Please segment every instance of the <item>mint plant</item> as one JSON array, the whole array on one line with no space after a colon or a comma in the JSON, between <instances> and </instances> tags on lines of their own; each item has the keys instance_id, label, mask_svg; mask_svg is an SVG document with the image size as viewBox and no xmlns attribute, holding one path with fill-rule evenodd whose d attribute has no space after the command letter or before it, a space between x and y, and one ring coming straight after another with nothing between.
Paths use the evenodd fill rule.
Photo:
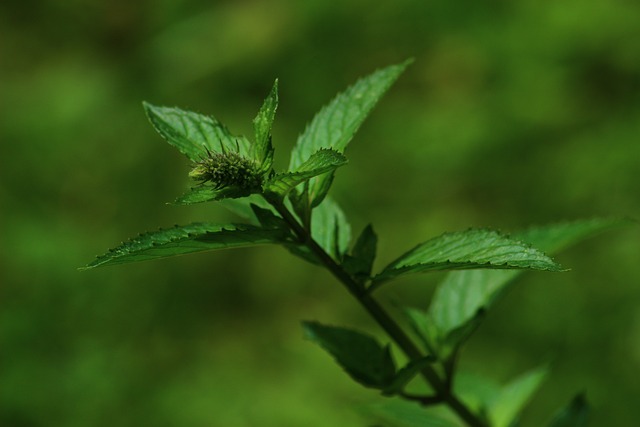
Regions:
<instances>
[{"instance_id":1,"label":"mint plant","mask_svg":"<svg viewBox=\"0 0 640 427\"><path fill-rule=\"evenodd\" d=\"M537 368L500 387L488 380L478 380L475 388L459 381L458 360L461 348L482 321L484 317L517 276L528 269L560 273L564 268L548 256L575 242L621 223L616 220L594 219L532 228L507 235L490 229L471 229L438 235L400 255L380 271L372 271L377 249L377 237L372 225L365 227L352 245L348 218L328 194L337 170L348 162L343 152L368 114L408 65L410 61L373 72L337 96L316 115L298 139L290 157L289 170L280 173L273 170L274 151L271 130L278 104L278 84L277 79L254 120L254 141L233 134L215 118L175 108L160 107L144 102L145 113L159 134L193 162L189 176L194 185L174 202L181 205L218 201L244 218L245 223L195 223L143 234L96 258L86 269L210 250L269 243L283 246L294 255L330 271L387 335L391 342L382 344L372 336L352 329L308 321L302 323L305 336L325 349L353 380L388 397L396 396L411 404L402 406L404 425L421 425L491 427L518 426L518 414L549 373L546 367ZM429 307L400 307L394 317L376 298L376 290L404 275L449 270L436 290ZM546 424L550 427L586 425L587 407L585 397L579 395ZM391 349L401 352L403 363L398 362ZM383 418L394 424L388 412Z\"/></svg>"}]
</instances>

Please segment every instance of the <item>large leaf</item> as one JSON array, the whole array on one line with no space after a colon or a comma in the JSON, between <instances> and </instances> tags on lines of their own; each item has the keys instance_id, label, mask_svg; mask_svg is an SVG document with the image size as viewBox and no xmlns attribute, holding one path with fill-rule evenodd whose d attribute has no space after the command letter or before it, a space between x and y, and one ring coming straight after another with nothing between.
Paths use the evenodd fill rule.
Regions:
<instances>
[{"instance_id":1,"label":"large leaf","mask_svg":"<svg viewBox=\"0 0 640 427\"><path fill-rule=\"evenodd\" d=\"M273 161L274 150L272 144L271 130L278 104L278 80L276 79L269 95L268 95L253 122L255 134L254 157L259 162L261 171L265 172L270 169Z\"/></svg>"},{"instance_id":2,"label":"large leaf","mask_svg":"<svg viewBox=\"0 0 640 427\"><path fill-rule=\"evenodd\" d=\"M494 427L506 427L510 426L522 409L542 383L548 372L546 368L540 368L524 374L502 388L500 392L493 401L489 402L488 413Z\"/></svg>"},{"instance_id":3,"label":"large leaf","mask_svg":"<svg viewBox=\"0 0 640 427\"><path fill-rule=\"evenodd\" d=\"M388 346L383 347L371 336L349 329L323 325L316 322L303 322L303 327L307 338L317 343L332 355L336 361L354 380L367 387L385 389L393 382L395 374L395 366Z\"/></svg>"},{"instance_id":4,"label":"large leaf","mask_svg":"<svg viewBox=\"0 0 640 427\"><path fill-rule=\"evenodd\" d=\"M459 342L467 337L456 332L463 330L469 330L466 326L475 320L479 312L489 308L502 293L510 282L523 272L522 270L469 270L449 273L436 289L429 310L429 314L441 336L441 340L456 344L451 335L456 334ZM554 253L560 249L603 231L626 224L628 221L616 219L593 219L555 224L531 228L514 234L515 237L550 253Z\"/></svg>"},{"instance_id":5,"label":"large leaf","mask_svg":"<svg viewBox=\"0 0 640 427\"><path fill-rule=\"evenodd\" d=\"M168 142L193 161L199 161L207 156L207 150L214 152L232 151L239 152L242 156L256 160L252 155L250 142L245 137L232 135L227 128L214 118L196 113L175 108L155 106L145 102L143 106L150 121L159 134Z\"/></svg>"},{"instance_id":6,"label":"large leaf","mask_svg":"<svg viewBox=\"0 0 640 427\"><path fill-rule=\"evenodd\" d=\"M299 138L292 152L289 169L294 170L303 163L314 153L322 148L331 148L342 153L362 123L379 100L404 70L409 63L407 62L382 69L358 81L344 92L338 95L316 115ZM310 205L315 206L322 201L330 184L333 174L329 173L313 179L309 188Z\"/></svg>"},{"instance_id":7,"label":"large leaf","mask_svg":"<svg viewBox=\"0 0 640 427\"><path fill-rule=\"evenodd\" d=\"M347 163L347 158L343 155L332 149L320 149L312 155L294 171L275 175L265 185L265 192L278 194L281 198L285 196L295 187L301 183L314 177L336 169L341 166Z\"/></svg>"},{"instance_id":8,"label":"large leaf","mask_svg":"<svg viewBox=\"0 0 640 427\"><path fill-rule=\"evenodd\" d=\"M558 414L555 415L548 425L548 427L586 427L588 424L589 406L584 394L579 394L573 398L569 405L561 410Z\"/></svg>"},{"instance_id":9,"label":"large leaf","mask_svg":"<svg viewBox=\"0 0 640 427\"><path fill-rule=\"evenodd\" d=\"M143 234L111 250L105 254L97 257L95 261L86 266L86 269L102 266L143 261L190 253L210 250L270 243L282 243L287 241L286 235L282 230L265 229L253 226L230 224L223 225L207 223L194 223L186 226L177 226Z\"/></svg>"},{"instance_id":10,"label":"large leaf","mask_svg":"<svg viewBox=\"0 0 640 427\"><path fill-rule=\"evenodd\" d=\"M510 238L495 231L482 229L471 229L462 232L446 233L419 245L396 260L386 267L374 280L378 284L404 274L434 270L475 269L483 268L494 269L530 269L556 271L562 271L561 267L546 255L524 243Z\"/></svg>"}]
</instances>

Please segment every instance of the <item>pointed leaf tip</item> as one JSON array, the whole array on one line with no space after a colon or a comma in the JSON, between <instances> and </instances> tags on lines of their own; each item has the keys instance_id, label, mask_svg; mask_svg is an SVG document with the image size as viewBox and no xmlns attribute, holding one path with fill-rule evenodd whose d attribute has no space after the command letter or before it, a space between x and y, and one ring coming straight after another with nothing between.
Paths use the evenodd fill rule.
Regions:
<instances>
[{"instance_id":1,"label":"pointed leaf tip","mask_svg":"<svg viewBox=\"0 0 640 427\"><path fill-rule=\"evenodd\" d=\"M339 94L314 117L300 136L291 154L290 169L294 170L308 159L311 154L322 148L331 148L343 153L354 135L379 100L397 79L411 61L391 66L376 71L368 76L362 78L343 92ZM328 173L311 180L309 187L310 206L317 206L325 196L329 188L333 175Z\"/></svg>"},{"instance_id":2,"label":"pointed leaf tip","mask_svg":"<svg viewBox=\"0 0 640 427\"><path fill-rule=\"evenodd\" d=\"M153 127L168 143L176 148L191 160L196 162L207 156L207 150L211 152L230 151L236 151L242 156L253 159L251 149L251 144L245 137L232 135L226 127L213 117L173 107L159 107L144 101L143 106L147 116Z\"/></svg>"},{"instance_id":3,"label":"pointed leaf tip","mask_svg":"<svg viewBox=\"0 0 640 427\"><path fill-rule=\"evenodd\" d=\"M482 229L470 229L465 231L444 234L420 244L387 266L375 279L376 285L395 277L410 273L439 270L480 269L529 269L553 271L564 271L561 266L543 253L527 244L511 238L492 230Z\"/></svg>"},{"instance_id":4,"label":"pointed leaf tip","mask_svg":"<svg viewBox=\"0 0 640 427\"><path fill-rule=\"evenodd\" d=\"M98 257L82 269L88 269L102 266L143 261L209 250L220 249L243 246L249 246L267 243L283 243L287 241L287 237L281 230L261 228L249 225L230 224L194 223L189 225L160 230L143 234L126 242Z\"/></svg>"},{"instance_id":5,"label":"pointed leaf tip","mask_svg":"<svg viewBox=\"0 0 640 427\"><path fill-rule=\"evenodd\" d=\"M273 162L274 151L271 140L271 132L278 104L278 79L275 79L273 86L269 94L265 99L262 106L253 121L255 135L254 156L260 165L260 169L264 172L268 171L271 167Z\"/></svg>"}]
</instances>

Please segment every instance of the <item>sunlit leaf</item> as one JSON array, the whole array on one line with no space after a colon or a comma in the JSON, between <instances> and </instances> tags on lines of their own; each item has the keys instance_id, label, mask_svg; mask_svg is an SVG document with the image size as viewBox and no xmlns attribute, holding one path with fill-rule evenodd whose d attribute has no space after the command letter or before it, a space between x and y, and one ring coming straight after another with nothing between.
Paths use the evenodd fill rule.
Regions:
<instances>
[{"instance_id":1,"label":"sunlit leaf","mask_svg":"<svg viewBox=\"0 0 640 427\"><path fill-rule=\"evenodd\" d=\"M254 159L251 152L251 144L245 137L232 135L227 128L211 116L206 116L196 113L175 108L155 106L145 102L143 105L149 119L156 130L167 142L175 147L193 161L198 161L207 156L207 150L214 152L231 151L238 152L245 157Z\"/></svg>"},{"instance_id":2,"label":"sunlit leaf","mask_svg":"<svg viewBox=\"0 0 640 427\"><path fill-rule=\"evenodd\" d=\"M255 141L253 158L257 159L260 166L260 170L264 172L268 171L271 167L273 162L274 151L272 143L271 131L278 104L278 80L276 79L270 93L265 100L260 110L254 120Z\"/></svg>"},{"instance_id":3,"label":"sunlit leaf","mask_svg":"<svg viewBox=\"0 0 640 427\"><path fill-rule=\"evenodd\" d=\"M294 171L275 175L265 184L265 191L269 193L275 193L283 197L287 195L292 189L301 183L319 175L326 173L346 164L347 160L345 156L334 150L328 149L320 149L310 157Z\"/></svg>"},{"instance_id":4,"label":"sunlit leaf","mask_svg":"<svg viewBox=\"0 0 640 427\"><path fill-rule=\"evenodd\" d=\"M447 340L454 346L456 340L452 336L456 331L467 330L465 325L475 321L479 312L488 309L503 292L508 284L521 274L523 270L470 270L450 272L436 289L429 310L429 315L442 335L441 340ZM591 219L530 228L513 234L514 237L550 253L554 253L567 246L606 230L628 224L627 220L613 219ZM458 334L458 342L464 340L467 336Z\"/></svg>"},{"instance_id":5,"label":"sunlit leaf","mask_svg":"<svg viewBox=\"0 0 640 427\"><path fill-rule=\"evenodd\" d=\"M299 138L292 152L289 170L294 170L303 163L315 152L322 148L331 148L342 153L362 123L379 100L404 70L409 63L408 61L401 64L388 67L377 71L370 75L359 80L344 92L338 95L316 115ZM322 201L326 193L333 174L329 173L313 179L309 188L310 205L315 206Z\"/></svg>"},{"instance_id":6,"label":"sunlit leaf","mask_svg":"<svg viewBox=\"0 0 640 427\"><path fill-rule=\"evenodd\" d=\"M247 225L199 223L195 223L188 225L175 227L142 234L98 257L85 268L143 261L185 254L210 250L270 243L280 243L288 241L286 235L280 230L271 230Z\"/></svg>"},{"instance_id":7,"label":"sunlit leaf","mask_svg":"<svg viewBox=\"0 0 640 427\"><path fill-rule=\"evenodd\" d=\"M375 279L378 284L389 279L406 274L434 270L475 269L533 269L538 270L561 271L561 267L546 255L524 243L510 238L495 231L482 229L471 229L462 232L446 233L417 246L386 267Z\"/></svg>"}]
</instances>

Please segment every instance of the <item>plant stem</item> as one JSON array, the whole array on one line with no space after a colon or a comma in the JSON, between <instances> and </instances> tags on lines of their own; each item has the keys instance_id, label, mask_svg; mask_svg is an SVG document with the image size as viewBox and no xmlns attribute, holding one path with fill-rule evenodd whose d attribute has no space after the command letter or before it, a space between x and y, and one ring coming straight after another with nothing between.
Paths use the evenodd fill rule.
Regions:
<instances>
[{"instance_id":1,"label":"plant stem","mask_svg":"<svg viewBox=\"0 0 640 427\"><path fill-rule=\"evenodd\" d=\"M424 356L417 346L398 324L373 297L364 287L353 279L350 274L319 245L284 205L281 200L274 200L267 198L266 200L274 207L291 228L303 244L307 246L318 259L347 289L385 331L407 356L412 361L420 359ZM458 397L454 395L447 380L443 380L437 372L429 365L421 370L422 375L435 391L436 396L471 427L487 427L485 421L471 411Z\"/></svg>"}]
</instances>

